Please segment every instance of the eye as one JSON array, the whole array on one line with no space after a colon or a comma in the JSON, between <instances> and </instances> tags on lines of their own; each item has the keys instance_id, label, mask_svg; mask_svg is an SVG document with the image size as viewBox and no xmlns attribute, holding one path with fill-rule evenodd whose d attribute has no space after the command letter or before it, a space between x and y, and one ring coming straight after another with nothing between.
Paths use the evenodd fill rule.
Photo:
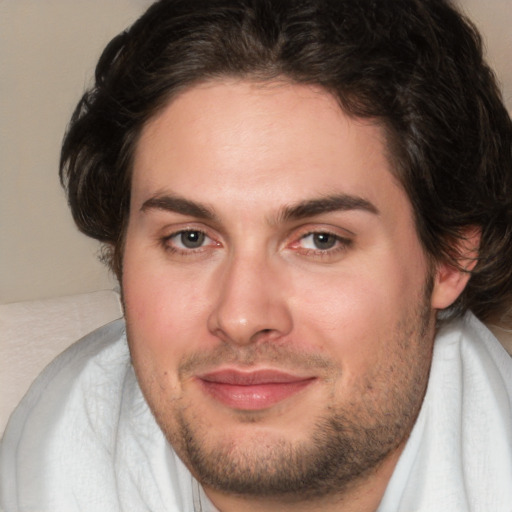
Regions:
<instances>
[{"instance_id":1,"label":"eye","mask_svg":"<svg viewBox=\"0 0 512 512\"><path fill-rule=\"evenodd\" d=\"M305 249L316 250L320 250L324 251L334 248L340 240L340 237L328 232L319 232L317 233L310 233L306 235L301 238L301 247Z\"/></svg>"},{"instance_id":2,"label":"eye","mask_svg":"<svg viewBox=\"0 0 512 512\"><path fill-rule=\"evenodd\" d=\"M174 233L168 236L163 239L163 244L166 249L171 251L184 253L202 249L208 246L216 245L216 242L209 237L206 233L200 230L192 229L185 229Z\"/></svg>"},{"instance_id":3,"label":"eye","mask_svg":"<svg viewBox=\"0 0 512 512\"><path fill-rule=\"evenodd\" d=\"M318 258L324 261L336 261L345 254L348 249L352 246L353 242L351 238L344 237L329 231L310 231L299 237L291 246L298 254L307 257Z\"/></svg>"}]
</instances>

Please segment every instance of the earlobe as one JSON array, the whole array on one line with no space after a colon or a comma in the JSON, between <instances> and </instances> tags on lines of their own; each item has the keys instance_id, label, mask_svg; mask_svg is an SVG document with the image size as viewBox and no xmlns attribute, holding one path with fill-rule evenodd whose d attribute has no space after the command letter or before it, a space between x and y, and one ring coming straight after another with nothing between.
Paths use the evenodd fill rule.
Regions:
<instances>
[{"instance_id":1,"label":"earlobe","mask_svg":"<svg viewBox=\"0 0 512 512\"><path fill-rule=\"evenodd\" d=\"M434 284L431 300L432 308L439 310L444 309L452 305L463 291L467 284L471 276L471 272L477 263L481 233L480 228L471 228L466 231L465 236L461 238L456 249L457 258L455 266L452 262L441 262L436 266Z\"/></svg>"}]
</instances>

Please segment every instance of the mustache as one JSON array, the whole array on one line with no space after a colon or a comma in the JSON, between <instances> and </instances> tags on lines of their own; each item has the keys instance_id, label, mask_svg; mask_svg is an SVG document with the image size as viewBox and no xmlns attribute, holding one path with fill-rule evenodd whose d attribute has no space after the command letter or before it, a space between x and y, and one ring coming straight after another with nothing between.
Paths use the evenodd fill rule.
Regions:
<instances>
[{"instance_id":1,"label":"mustache","mask_svg":"<svg viewBox=\"0 0 512 512\"><path fill-rule=\"evenodd\" d=\"M185 357L178 366L178 373L181 379L225 365L232 365L249 369L253 367L266 365L293 373L298 371L325 374L336 374L340 372L339 367L329 358L322 354L307 352L274 343L267 343L242 346L235 346L228 344L218 345L210 350L193 353Z\"/></svg>"}]
</instances>

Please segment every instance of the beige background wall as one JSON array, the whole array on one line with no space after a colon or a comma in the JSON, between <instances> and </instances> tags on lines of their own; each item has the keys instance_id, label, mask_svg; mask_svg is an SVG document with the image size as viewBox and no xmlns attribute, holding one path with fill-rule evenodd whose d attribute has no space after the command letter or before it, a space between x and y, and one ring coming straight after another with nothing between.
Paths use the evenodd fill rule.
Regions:
<instances>
[{"instance_id":1,"label":"beige background wall","mask_svg":"<svg viewBox=\"0 0 512 512\"><path fill-rule=\"evenodd\" d=\"M65 198L57 179L57 166L61 139L68 119L85 86L89 83L97 57L110 38L134 20L150 2L145 0L0 0L0 303L4 303L84 292L114 287L114 282L96 258L98 246L77 232L68 213ZM512 0L461 0L463 7L484 31L491 58L498 70L508 104L512 105Z\"/></svg>"},{"instance_id":2,"label":"beige background wall","mask_svg":"<svg viewBox=\"0 0 512 512\"><path fill-rule=\"evenodd\" d=\"M149 2L130 0L0 0L0 303L70 294L114 287L114 281L97 258L97 244L78 233L69 215L65 198L57 177L60 143L68 120L84 88L90 81L99 54L110 38L131 23Z\"/></svg>"}]
</instances>

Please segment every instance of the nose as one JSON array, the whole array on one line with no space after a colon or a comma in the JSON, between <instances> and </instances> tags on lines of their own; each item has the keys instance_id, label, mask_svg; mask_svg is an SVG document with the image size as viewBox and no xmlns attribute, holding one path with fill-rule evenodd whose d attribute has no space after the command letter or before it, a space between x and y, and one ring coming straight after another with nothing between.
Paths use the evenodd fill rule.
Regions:
<instances>
[{"instance_id":1,"label":"nose","mask_svg":"<svg viewBox=\"0 0 512 512\"><path fill-rule=\"evenodd\" d=\"M291 331L293 323L291 314L286 299L286 286L283 282L284 277L277 266L273 266L266 258L257 258L240 255L227 262L220 272L221 277L216 300L208 320L208 329L216 336L226 342L234 344L243 345L254 343L260 340L276 340L281 338Z\"/></svg>"}]
</instances>

